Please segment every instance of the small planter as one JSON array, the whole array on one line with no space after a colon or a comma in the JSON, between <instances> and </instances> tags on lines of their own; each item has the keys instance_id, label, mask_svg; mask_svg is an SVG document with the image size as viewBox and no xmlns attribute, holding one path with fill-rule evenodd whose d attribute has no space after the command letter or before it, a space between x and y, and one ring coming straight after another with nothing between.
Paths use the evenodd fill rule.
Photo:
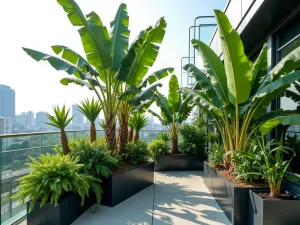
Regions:
<instances>
[{"instance_id":1,"label":"small planter","mask_svg":"<svg viewBox=\"0 0 300 225\"><path fill-rule=\"evenodd\" d=\"M209 166L207 162L204 162L204 168L203 177L204 183L207 187L229 220L233 225L248 225L248 215L249 189L258 189L260 188L246 187L240 187L236 186L228 180L223 176L217 172L217 170Z\"/></svg>"},{"instance_id":2,"label":"small planter","mask_svg":"<svg viewBox=\"0 0 300 225\"><path fill-rule=\"evenodd\" d=\"M142 165L128 171L118 174L109 177L103 180L102 184L103 192L101 204L107 206L113 207L118 204L134 195L154 183L154 162L149 162L149 163Z\"/></svg>"},{"instance_id":3,"label":"small planter","mask_svg":"<svg viewBox=\"0 0 300 225\"><path fill-rule=\"evenodd\" d=\"M169 154L171 155L166 155L159 157L159 158L156 165L155 166L155 171L202 171L203 169L203 163L205 159L206 158L202 156L183 154Z\"/></svg>"},{"instance_id":4,"label":"small planter","mask_svg":"<svg viewBox=\"0 0 300 225\"><path fill-rule=\"evenodd\" d=\"M262 199L259 195L255 194L259 191L253 191L249 190L249 225L300 225L300 200L274 200Z\"/></svg>"},{"instance_id":5,"label":"small planter","mask_svg":"<svg viewBox=\"0 0 300 225\"><path fill-rule=\"evenodd\" d=\"M69 194L60 201L56 208L53 204L47 203L42 207L40 207L40 202L36 202L33 210L29 214L28 212L30 201L27 202L27 225L69 225L74 221L94 204L90 199L85 199L85 203L84 206L81 206L81 197L76 194Z\"/></svg>"}]
</instances>

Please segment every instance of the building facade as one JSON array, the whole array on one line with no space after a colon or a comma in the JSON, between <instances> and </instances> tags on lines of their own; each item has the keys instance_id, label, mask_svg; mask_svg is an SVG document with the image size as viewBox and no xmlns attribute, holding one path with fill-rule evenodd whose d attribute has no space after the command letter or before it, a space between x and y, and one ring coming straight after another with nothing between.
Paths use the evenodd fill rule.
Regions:
<instances>
[{"instance_id":1,"label":"building facade","mask_svg":"<svg viewBox=\"0 0 300 225\"><path fill-rule=\"evenodd\" d=\"M72 106L72 117L73 115L72 125L73 129L81 129L83 128L84 120L84 115L78 110L78 106L75 104L73 105Z\"/></svg>"},{"instance_id":2,"label":"building facade","mask_svg":"<svg viewBox=\"0 0 300 225\"><path fill-rule=\"evenodd\" d=\"M12 124L16 123L15 122L15 91L8 86L4 85L0 85L0 116L2 117L6 117L11 118Z\"/></svg>"},{"instance_id":3,"label":"building facade","mask_svg":"<svg viewBox=\"0 0 300 225\"><path fill-rule=\"evenodd\" d=\"M11 118L7 117L0 117L0 135L7 134L11 134L12 130L12 122ZM10 138L0 139L1 143L2 151L6 150L10 145L11 144L11 140Z\"/></svg>"}]
</instances>

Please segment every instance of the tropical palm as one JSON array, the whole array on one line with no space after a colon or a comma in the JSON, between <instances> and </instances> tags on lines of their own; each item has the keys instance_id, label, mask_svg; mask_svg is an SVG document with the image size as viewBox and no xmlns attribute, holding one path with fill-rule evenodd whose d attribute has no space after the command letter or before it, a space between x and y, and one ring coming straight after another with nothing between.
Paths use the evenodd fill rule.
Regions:
<instances>
[{"instance_id":1,"label":"tropical palm","mask_svg":"<svg viewBox=\"0 0 300 225\"><path fill-rule=\"evenodd\" d=\"M61 142L64 155L66 155L70 153L70 150L68 144L68 139L65 130L66 126L72 121L73 117L69 118L68 119L70 109L68 109L66 110L65 104L61 109L58 105L54 106L56 105L53 106L54 115L52 115L46 112L45 113L50 122L46 122L46 124L57 128L60 129L61 133Z\"/></svg>"},{"instance_id":2,"label":"tropical palm","mask_svg":"<svg viewBox=\"0 0 300 225\"><path fill-rule=\"evenodd\" d=\"M81 100L79 106L78 104L78 109L90 122L91 123L90 128L90 141L91 143L95 141L96 139L96 131L95 122L99 115L101 111L101 105L98 101L93 98L91 99L93 100L86 99L82 101Z\"/></svg>"},{"instance_id":3,"label":"tropical palm","mask_svg":"<svg viewBox=\"0 0 300 225\"><path fill-rule=\"evenodd\" d=\"M169 82L169 90L168 99L164 96L159 93L156 94L155 100L157 105L161 110L161 116L160 116L152 110L148 110L151 114L159 119L163 125L166 125L170 133L172 153L178 153L178 145L179 127L182 122L187 119L193 109L194 105L190 103L190 99L183 99L181 93L178 92L179 86L177 77L173 74Z\"/></svg>"},{"instance_id":4,"label":"tropical palm","mask_svg":"<svg viewBox=\"0 0 300 225\"><path fill-rule=\"evenodd\" d=\"M130 117L129 122L131 128L132 126L133 130L135 130L134 140L135 144L139 139L139 131L143 128L148 125L149 121L149 118L143 114L139 113L135 113Z\"/></svg>"},{"instance_id":5,"label":"tropical palm","mask_svg":"<svg viewBox=\"0 0 300 225\"><path fill-rule=\"evenodd\" d=\"M122 129L126 132L129 115L130 109L122 109L121 101L128 101L133 98L139 100L133 96L142 94L143 90L134 87L141 82L148 71L148 68L152 66L158 54L159 48L165 33L166 22L162 17L155 26L142 31L131 45L130 48L128 43L130 31L128 30L129 20L126 4L122 3L119 7L114 19L110 24L111 30L110 35L98 15L94 12L84 15L80 8L74 0L57 0L67 14L72 25L79 27L78 31L80 35L83 47L86 55L86 59L73 50L65 46L60 45L52 46L53 51L62 58L60 58L27 48L23 48L27 54L37 61L46 60L57 70L62 70L76 77L66 77L61 80L62 85L74 84L87 87L95 92L102 107L104 115L104 128L106 140L112 150L116 150L116 118L119 111L126 112L119 117ZM149 79L144 80L143 84L151 83L154 79L160 79L160 77L149 76ZM155 87L144 95L141 97L146 97L154 91ZM163 75L167 75L171 68L165 68ZM129 90L130 90L121 100L120 95ZM127 141L127 137L120 139ZM122 148L126 145L122 145L121 152ZM154 76L158 74L154 73Z\"/></svg>"},{"instance_id":6,"label":"tropical palm","mask_svg":"<svg viewBox=\"0 0 300 225\"><path fill-rule=\"evenodd\" d=\"M206 74L190 63L183 68L194 76L199 86L200 90L197 91L186 88L181 89L185 96L201 107L202 109L218 127L224 143L224 150L244 150L253 134L259 128L263 134L267 134L270 130L279 124L287 125L296 124L300 124L300 116L294 111L290 111L278 110L265 113L267 107L276 96L282 94L292 83L300 78L300 71L292 72L300 66L300 47L296 49L284 58L270 72L266 72L268 68L267 45L264 45L256 61L252 63L245 54L243 44L237 32L232 27L225 13L215 9L215 11L223 53L224 65L221 60L206 44L198 40L192 40L193 47L200 52L203 62L203 64Z\"/></svg>"}]
</instances>

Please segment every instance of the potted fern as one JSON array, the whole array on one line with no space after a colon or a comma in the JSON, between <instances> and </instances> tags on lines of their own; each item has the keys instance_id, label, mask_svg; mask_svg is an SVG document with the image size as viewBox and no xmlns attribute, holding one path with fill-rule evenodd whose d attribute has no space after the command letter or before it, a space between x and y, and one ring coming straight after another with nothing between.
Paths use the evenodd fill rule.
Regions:
<instances>
[{"instance_id":1,"label":"potted fern","mask_svg":"<svg viewBox=\"0 0 300 225\"><path fill-rule=\"evenodd\" d=\"M91 176L81 172L83 164L79 164L79 158L72 157L70 154L66 155L41 155L39 159L30 158L32 162L27 165L33 169L30 173L20 179L19 192L12 197L15 199L19 199L22 204L28 200L27 205L28 212L27 219L27 225L37 225L35 224L44 225L69 225L92 205L94 203L88 199L90 191L93 191L97 199L97 204L100 204L102 191L99 180Z\"/></svg>"}]
</instances>

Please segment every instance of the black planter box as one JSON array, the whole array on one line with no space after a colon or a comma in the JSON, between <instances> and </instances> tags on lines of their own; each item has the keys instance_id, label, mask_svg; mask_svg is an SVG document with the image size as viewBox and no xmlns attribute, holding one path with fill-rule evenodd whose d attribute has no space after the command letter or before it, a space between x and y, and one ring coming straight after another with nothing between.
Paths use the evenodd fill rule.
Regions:
<instances>
[{"instance_id":1,"label":"black planter box","mask_svg":"<svg viewBox=\"0 0 300 225\"><path fill-rule=\"evenodd\" d=\"M220 174L213 168L209 166L207 162L204 162L204 168L203 177L204 183L207 187L229 220L233 225L248 225L248 215L249 189L257 189L259 188L236 187L232 182L228 181L225 177Z\"/></svg>"},{"instance_id":2,"label":"black planter box","mask_svg":"<svg viewBox=\"0 0 300 225\"><path fill-rule=\"evenodd\" d=\"M263 199L254 192L258 192L249 190L249 225L300 225L300 200L273 200Z\"/></svg>"},{"instance_id":3,"label":"black planter box","mask_svg":"<svg viewBox=\"0 0 300 225\"><path fill-rule=\"evenodd\" d=\"M109 177L103 180L102 184L103 192L101 204L107 206L113 207L118 204L134 195L154 183L154 162L149 162L149 163L142 165L128 171L118 174Z\"/></svg>"},{"instance_id":4,"label":"black planter box","mask_svg":"<svg viewBox=\"0 0 300 225\"><path fill-rule=\"evenodd\" d=\"M203 163L205 159L203 156L192 155L184 154L169 154L171 155L166 155L159 157L159 158L156 165L155 166L155 171L202 171L203 169Z\"/></svg>"},{"instance_id":5,"label":"black planter box","mask_svg":"<svg viewBox=\"0 0 300 225\"><path fill-rule=\"evenodd\" d=\"M40 202L36 202L33 210L29 214L28 211L30 205L30 201L27 202L27 225L70 225L74 221L94 204L91 199L85 199L85 204L81 207L81 197L76 194L70 194L61 200L56 207L53 204L47 203L42 207L40 207Z\"/></svg>"}]
</instances>

